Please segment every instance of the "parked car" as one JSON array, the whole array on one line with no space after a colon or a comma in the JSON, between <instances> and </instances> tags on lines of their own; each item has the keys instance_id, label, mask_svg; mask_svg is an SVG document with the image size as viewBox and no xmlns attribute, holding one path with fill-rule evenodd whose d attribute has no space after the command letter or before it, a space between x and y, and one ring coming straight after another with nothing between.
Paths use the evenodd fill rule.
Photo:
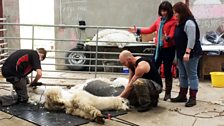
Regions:
<instances>
[{"instance_id":1,"label":"parked car","mask_svg":"<svg viewBox=\"0 0 224 126\"><path fill-rule=\"evenodd\" d=\"M154 43L144 43L136 41L136 37L135 35L124 30L106 29L105 30L99 31L98 35L94 36L91 41L83 43L78 43L76 47L72 48L66 55L65 63L70 65L67 67L71 70L86 70L86 68L90 68L92 64L92 69L95 64L96 59L95 61L96 55L98 60L97 65L103 69L103 65L105 65L105 62L114 62L114 65L120 65L118 61L118 54L123 50L129 50L134 53L137 53L152 54L154 50ZM114 59L114 61L111 60Z\"/></svg>"}]
</instances>

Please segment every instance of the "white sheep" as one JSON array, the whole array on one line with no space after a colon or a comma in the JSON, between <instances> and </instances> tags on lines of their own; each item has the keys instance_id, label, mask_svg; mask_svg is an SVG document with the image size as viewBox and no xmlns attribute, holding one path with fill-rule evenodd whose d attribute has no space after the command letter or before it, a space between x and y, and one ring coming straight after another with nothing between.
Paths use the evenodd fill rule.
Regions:
<instances>
[{"instance_id":1,"label":"white sheep","mask_svg":"<svg viewBox=\"0 0 224 126\"><path fill-rule=\"evenodd\" d=\"M50 110L64 110L68 114L74 115L85 118L86 119L93 120L97 118L98 116L102 116L101 110L125 110L125 111L129 109L128 102L128 100L120 97L113 97L111 96L107 97L103 97L95 96L83 90L78 90L74 89L70 90L64 90L60 87L53 87L55 88L48 89L45 93L45 108L49 109Z\"/></svg>"}]
</instances>

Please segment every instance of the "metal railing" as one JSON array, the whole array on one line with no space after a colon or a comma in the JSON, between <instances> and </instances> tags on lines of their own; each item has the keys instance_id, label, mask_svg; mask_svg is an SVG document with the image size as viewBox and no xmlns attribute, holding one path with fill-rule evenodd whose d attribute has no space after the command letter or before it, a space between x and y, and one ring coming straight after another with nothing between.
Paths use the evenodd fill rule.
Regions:
<instances>
[{"instance_id":1,"label":"metal railing","mask_svg":"<svg viewBox=\"0 0 224 126\"><path fill-rule=\"evenodd\" d=\"M14 51L21 48L14 48L4 45L8 45L8 41L17 40L19 41L24 40L31 40L32 45L31 49L35 49L36 40L41 41L50 41L55 43L63 43L63 45L69 45L69 42L83 43L82 47L78 50L70 50L76 47L63 48L55 47L55 49L46 50L50 53L55 53L55 55L49 56L46 57L46 60L55 60L55 63L43 62L41 66L46 66L63 67L61 68L51 69L43 68L43 75L42 79L48 83L52 81L46 81L53 79L66 81L69 80L73 81L74 80L83 80L88 79L84 74L90 75L91 73L95 79L99 74L104 75L112 75L119 76L127 73L122 73L123 66L121 66L118 60L118 56L121 50L128 49L132 48L134 52L132 53L135 55L139 55L147 57L151 57L154 50L154 44L145 42L138 43L134 42L130 42L129 44L136 44L136 46L128 46L128 45L123 48L119 48L115 46L101 46L100 43L108 43L106 42L113 43L109 41L98 41L98 31L105 29L114 29L127 30L127 27L120 27L98 26L90 26L68 25L51 25L29 24L5 23L4 22L0 24L1 25L9 27L9 29L2 31L6 31L5 36L0 38L5 42L0 44L5 46L1 49L5 52L0 54L1 58L0 63L1 65L7 57ZM58 36L54 37L57 39L35 37L35 32L37 27L45 27L60 28L64 30L67 29L75 29L79 32L74 33L79 35L81 27L87 30L91 30L92 34L96 34L97 38L94 45L88 45L86 38L71 39L67 39L66 37L58 39ZM32 32L31 37L27 37L23 38L19 36L11 36L6 32L13 26L20 26L18 27L24 26L31 27ZM89 62L82 64L66 64L66 61L71 60L80 60L80 58L81 57L68 57L67 54L72 53L83 54L88 57L82 57L81 60ZM72 71L67 68L76 67L79 66L85 68L85 71ZM77 76L79 77L73 77L73 75L77 75L82 74L84 77ZM62 76L58 77L58 74L62 74L62 73L68 76ZM147 53L144 52L144 49L151 50ZM30 76L32 81L34 75L32 73Z\"/></svg>"}]
</instances>

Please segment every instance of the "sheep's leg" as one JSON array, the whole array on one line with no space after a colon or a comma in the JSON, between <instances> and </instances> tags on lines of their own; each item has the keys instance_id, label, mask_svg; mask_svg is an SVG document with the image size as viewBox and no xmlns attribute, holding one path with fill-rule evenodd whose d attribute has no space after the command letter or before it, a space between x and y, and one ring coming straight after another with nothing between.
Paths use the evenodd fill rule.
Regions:
<instances>
[{"instance_id":1,"label":"sheep's leg","mask_svg":"<svg viewBox=\"0 0 224 126\"><path fill-rule=\"evenodd\" d=\"M88 118L89 116L91 120L93 120L98 116L102 116L102 115L101 111L90 105L88 105L80 103L81 101L77 99L74 99L71 101L72 107L73 108L70 107L67 108L70 108L70 110L71 111L71 108L72 109L73 109L72 112L73 111L77 109L84 111L87 116L88 114Z\"/></svg>"},{"instance_id":2,"label":"sheep's leg","mask_svg":"<svg viewBox=\"0 0 224 126\"><path fill-rule=\"evenodd\" d=\"M91 120L95 119L97 116L102 116L102 115L101 111L92 106L89 105L79 104L79 107L78 108L84 111L91 116Z\"/></svg>"},{"instance_id":3,"label":"sheep's leg","mask_svg":"<svg viewBox=\"0 0 224 126\"><path fill-rule=\"evenodd\" d=\"M66 109L66 113L69 114L77 116L82 117L86 119L93 120L90 114L80 109L76 109L78 108L74 109L70 110L72 109Z\"/></svg>"},{"instance_id":4,"label":"sheep's leg","mask_svg":"<svg viewBox=\"0 0 224 126\"><path fill-rule=\"evenodd\" d=\"M72 99L71 103L73 107L73 108L77 108L82 110L86 112L87 113L89 113L92 117L92 119L96 118L98 116L102 116L102 115L101 111L96 108L93 106L89 105L85 103L82 103L84 102L77 97L73 97L73 99Z\"/></svg>"}]
</instances>

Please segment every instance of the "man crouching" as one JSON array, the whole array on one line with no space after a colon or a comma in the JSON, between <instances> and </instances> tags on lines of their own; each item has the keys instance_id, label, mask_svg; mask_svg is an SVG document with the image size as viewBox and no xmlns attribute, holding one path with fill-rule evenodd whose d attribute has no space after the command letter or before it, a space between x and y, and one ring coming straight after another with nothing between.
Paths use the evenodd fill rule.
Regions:
<instances>
[{"instance_id":1,"label":"man crouching","mask_svg":"<svg viewBox=\"0 0 224 126\"><path fill-rule=\"evenodd\" d=\"M159 95L162 91L162 80L158 72L151 62L139 56L134 57L130 51L126 50L125 50L120 53L119 58L121 64L129 68L129 81L123 92L119 95L120 97L127 98L130 102L130 104L136 107L138 112L144 112L149 110L153 107L157 107Z\"/></svg>"}]
</instances>

